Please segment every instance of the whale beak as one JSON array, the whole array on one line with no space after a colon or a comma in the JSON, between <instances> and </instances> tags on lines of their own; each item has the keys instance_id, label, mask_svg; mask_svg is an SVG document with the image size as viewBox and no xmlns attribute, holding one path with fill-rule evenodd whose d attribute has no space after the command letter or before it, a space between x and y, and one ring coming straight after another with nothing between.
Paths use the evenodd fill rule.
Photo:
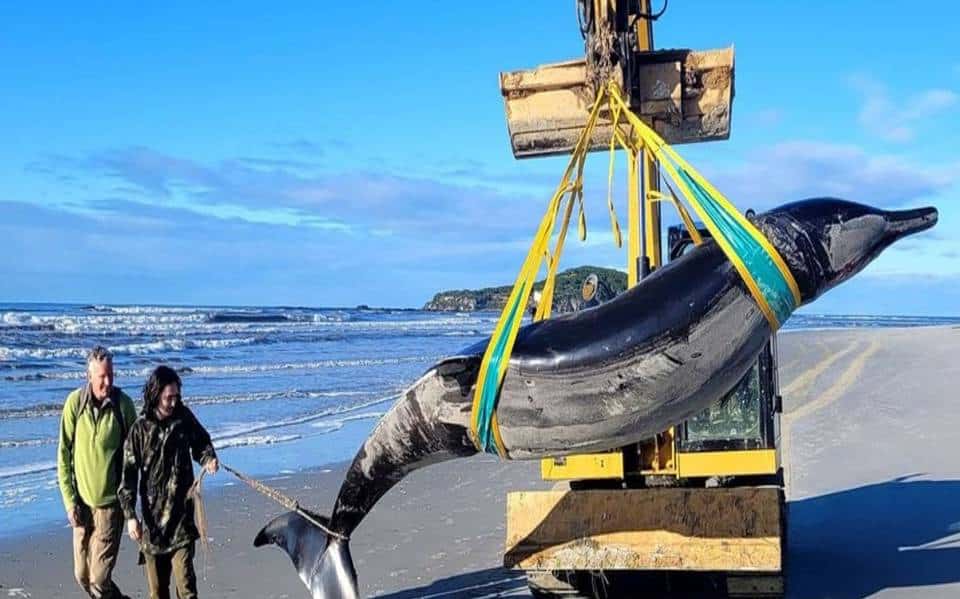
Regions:
<instances>
[{"instance_id":1,"label":"whale beak","mask_svg":"<svg viewBox=\"0 0 960 599\"><path fill-rule=\"evenodd\" d=\"M892 236L894 240L931 228L938 222L938 212L936 208L932 207L924 207L915 209L896 211L889 211L885 212L888 233Z\"/></svg>"}]
</instances>

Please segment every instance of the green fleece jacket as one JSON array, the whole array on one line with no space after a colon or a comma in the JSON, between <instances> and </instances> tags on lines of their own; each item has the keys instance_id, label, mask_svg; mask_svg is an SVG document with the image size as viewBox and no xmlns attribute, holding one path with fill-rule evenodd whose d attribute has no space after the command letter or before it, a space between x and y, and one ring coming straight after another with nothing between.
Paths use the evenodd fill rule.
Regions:
<instances>
[{"instance_id":1,"label":"green fleece jacket","mask_svg":"<svg viewBox=\"0 0 960 599\"><path fill-rule=\"evenodd\" d=\"M71 392L67 397L61 418L58 453L58 480L65 508L69 511L80 501L91 507L103 507L116 503L122 462L123 430L129 431L136 419L136 411L132 400L118 388L114 388L109 401L117 402L126 424L124 428L117 420L114 408L105 403L100 408L96 408L92 399L86 401L82 413L78 414L84 394L92 394L88 385Z\"/></svg>"}]
</instances>

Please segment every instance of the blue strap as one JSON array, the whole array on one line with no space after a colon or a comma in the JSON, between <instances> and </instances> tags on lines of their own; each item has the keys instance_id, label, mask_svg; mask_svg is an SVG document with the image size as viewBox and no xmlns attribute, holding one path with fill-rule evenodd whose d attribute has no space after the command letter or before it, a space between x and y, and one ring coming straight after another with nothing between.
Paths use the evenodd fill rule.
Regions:
<instances>
[{"instance_id":1,"label":"blue strap","mask_svg":"<svg viewBox=\"0 0 960 599\"><path fill-rule=\"evenodd\" d=\"M738 221L720 207L710 194L682 169L678 169L678 173L696 196L697 200L753 277L758 287L781 324L785 322L797 307L793 294L787 281L768 253L746 230Z\"/></svg>"},{"instance_id":2,"label":"blue strap","mask_svg":"<svg viewBox=\"0 0 960 599\"><path fill-rule=\"evenodd\" d=\"M482 448L485 452L500 455L492 436L491 421L494 415L499 391L499 385L497 376L509 335L504 333L496 341L494 352L491 356L485 379L477 383L483 385L479 410L479 417L477 435ZM517 316L517 310L520 298L524 296L524 289L525 285L521 285L520 290L510 308L510 313L503 331L510 331Z\"/></svg>"}]
</instances>

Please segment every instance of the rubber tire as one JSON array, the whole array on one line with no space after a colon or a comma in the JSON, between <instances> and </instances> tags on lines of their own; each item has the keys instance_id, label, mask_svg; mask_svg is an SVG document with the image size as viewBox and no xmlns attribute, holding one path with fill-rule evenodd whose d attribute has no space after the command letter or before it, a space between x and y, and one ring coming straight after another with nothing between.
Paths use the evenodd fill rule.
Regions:
<instances>
[{"instance_id":1,"label":"rubber tire","mask_svg":"<svg viewBox=\"0 0 960 599\"><path fill-rule=\"evenodd\" d=\"M585 594L579 589L577 584L579 577L577 572L567 571L547 571L533 570L526 572L527 582L531 595L535 599L593 599L592 594Z\"/></svg>"}]
</instances>

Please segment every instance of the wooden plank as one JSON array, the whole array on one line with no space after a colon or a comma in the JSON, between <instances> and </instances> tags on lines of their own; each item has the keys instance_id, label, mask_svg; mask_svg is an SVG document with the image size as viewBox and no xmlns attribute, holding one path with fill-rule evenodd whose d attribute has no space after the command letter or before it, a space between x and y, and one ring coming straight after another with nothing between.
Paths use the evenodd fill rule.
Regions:
<instances>
[{"instance_id":1,"label":"wooden plank","mask_svg":"<svg viewBox=\"0 0 960 599\"><path fill-rule=\"evenodd\" d=\"M776 572L782 568L780 490L776 488L666 489L513 492L508 494L506 547L504 562L507 567L527 569L569 570L661 569L674 570Z\"/></svg>"}]
</instances>

